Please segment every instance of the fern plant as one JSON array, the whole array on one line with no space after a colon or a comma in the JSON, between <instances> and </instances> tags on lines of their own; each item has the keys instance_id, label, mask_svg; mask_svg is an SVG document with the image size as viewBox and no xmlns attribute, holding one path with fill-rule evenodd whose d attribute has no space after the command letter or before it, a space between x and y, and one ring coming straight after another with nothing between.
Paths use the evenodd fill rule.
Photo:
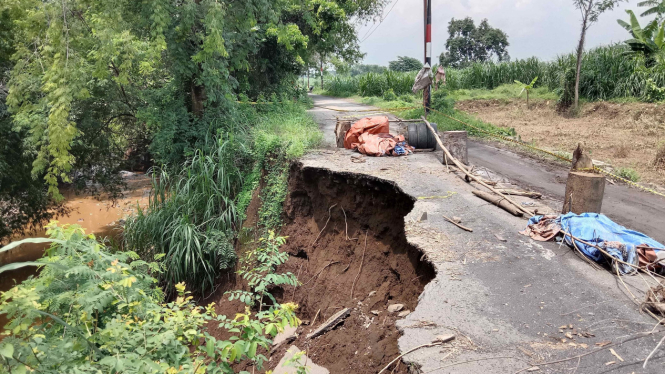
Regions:
<instances>
[{"instance_id":1,"label":"fern plant","mask_svg":"<svg viewBox=\"0 0 665 374\"><path fill-rule=\"evenodd\" d=\"M262 245L255 250L249 251L244 259L242 268L237 272L248 282L250 291L236 291L228 292L229 296L229 300L239 300L249 306L254 306L257 302L261 311L266 306L265 299L269 299L273 305L278 305L277 299L269 292L272 287L282 285L290 285L295 287L299 284L296 276L290 272L279 274L276 273L277 267L288 260L288 254L284 252L280 252L279 248L286 242L286 237L276 236L274 231L268 231L268 236L264 237L259 240Z\"/></svg>"}]
</instances>

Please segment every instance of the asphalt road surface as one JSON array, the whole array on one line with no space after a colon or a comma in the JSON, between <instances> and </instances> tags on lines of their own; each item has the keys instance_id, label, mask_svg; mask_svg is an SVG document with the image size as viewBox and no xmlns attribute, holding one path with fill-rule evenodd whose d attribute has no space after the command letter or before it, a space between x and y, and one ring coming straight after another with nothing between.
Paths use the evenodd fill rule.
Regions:
<instances>
[{"instance_id":1,"label":"asphalt road surface","mask_svg":"<svg viewBox=\"0 0 665 374\"><path fill-rule=\"evenodd\" d=\"M665 327L658 328L655 320L640 312L639 300L634 301L627 290L640 296L645 287L641 276L617 277L606 269L594 270L568 247L552 242L536 242L518 233L527 222L475 197L472 193L475 187L453 172L447 173L438 152L419 153L405 157L365 157L362 163L351 162L353 151L336 149L334 135L335 117L350 114L329 109L358 110L367 108L345 100L312 95L316 106L311 112L323 131L326 150L310 153L301 159L301 167L323 169L336 173L368 176L392 183L415 200L413 211L404 217L407 240L420 249L436 270L436 277L425 288L414 311L397 323L403 334L398 343L401 352L429 343L438 335L454 334L458 337L447 346L419 349L403 357L403 361L417 365L426 374L526 373L532 362L541 365L535 373L664 373L665 349L657 351L644 370L642 363L665 333ZM471 163L488 169L523 187L537 190L547 195L563 198L566 168L543 162L494 146L474 142L470 145L469 154ZM617 221L662 241L664 203L661 199L624 186L607 185L603 211ZM460 217L465 226L473 228L473 232L464 231L444 220L443 215ZM597 348L608 341L616 345L612 347L620 359L607 349ZM591 333L588 337L568 336L574 329ZM421 199L417 198L446 195L452 191L451 197ZM649 336L640 335L644 331L659 331ZM426 211L428 219L420 220Z\"/></svg>"}]
</instances>

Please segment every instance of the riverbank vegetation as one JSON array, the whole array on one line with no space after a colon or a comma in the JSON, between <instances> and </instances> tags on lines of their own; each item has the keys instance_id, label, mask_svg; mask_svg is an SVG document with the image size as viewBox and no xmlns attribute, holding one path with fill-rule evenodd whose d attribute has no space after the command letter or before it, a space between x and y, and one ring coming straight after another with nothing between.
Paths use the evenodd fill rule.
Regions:
<instances>
[{"instance_id":1,"label":"riverbank vegetation","mask_svg":"<svg viewBox=\"0 0 665 374\"><path fill-rule=\"evenodd\" d=\"M4 244L27 228L47 222L63 204L62 188L93 190L112 199L124 190L120 170L147 172L153 183L149 204L125 221L123 239L113 246L75 226L48 225L51 246L38 261L8 264L0 268L3 277L14 269L34 265L41 269L28 279L1 294L0 312L10 320L0 347L0 371L55 373L63 372L230 373L247 368L260 371L273 336L287 325L298 326L294 304L277 302L270 294L274 285L298 286L295 275L276 273L285 256L279 249L286 239L274 233L280 226L289 163L320 142L321 134L306 110L311 104L296 78L315 62L332 58L353 63L361 57L353 24L378 18L386 1L308 0L290 4L278 1L179 1L135 2L66 0L61 2L18 0L0 4L0 237ZM261 203L256 245L243 249L240 269L248 284L227 296L244 302L248 309L235 316L217 315L213 306L201 307L195 303L221 287L221 272L233 272L238 264L237 239L245 212L259 185ZM11 243L0 251L21 250ZM43 243L46 239L27 239L25 243ZM206 330L214 327L217 339Z\"/></svg>"}]
</instances>

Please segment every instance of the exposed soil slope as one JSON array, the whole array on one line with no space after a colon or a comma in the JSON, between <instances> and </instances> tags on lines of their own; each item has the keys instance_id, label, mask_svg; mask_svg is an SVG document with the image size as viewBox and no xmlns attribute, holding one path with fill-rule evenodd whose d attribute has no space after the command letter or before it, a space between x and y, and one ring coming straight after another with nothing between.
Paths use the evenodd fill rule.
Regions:
<instances>
[{"instance_id":1,"label":"exposed soil slope","mask_svg":"<svg viewBox=\"0 0 665 374\"><path fill-rule=\"evenodd\" d=\"M366 176L334 173L319 169L302 169L297 165L293 165L285 209L287 222L281 234L289 236L286 249L292 256L283 269L297 274L303 285L295 290L285 289L283 299L299 303L301 320L311 320L319 313L316 324L306 327L295 343L301 349L308 347L310 358L334 373L375 373L399 354L397 344L399 333L395 325L398 316L387 312L386 308L391 304L403 304L405 309L413 310L424 287L435 275L433 267L428 263L421 261L422 252L407 243L404 230L404 217L413 207L414 200L392 184ZM308 342L305 335L343 307L354 308L342 326ZM407 368L403 365L394 372L405 373Z\"/></svg>"},{"instance_id":2,"label":"exposed soil slope","mask_svg":"<svg viewBox=\"0 0 665 374\"><path fill-rule=\"evenodd\" d=\"M392 304L404 304L404 310L414 310L424 286L436 276L432 265L422 260L422 254L418 249L407 243L404 230L404 218L413 208L414 200L393 184L363 175L332 173L326 170L305 168L295 163L291 169L288 194L284 206L284 225L280 234L288 236L287 243L281 248L291 255L289 259L277 272L293 272L302 284L299 288L288 287L272 291L280 302L294 301L300 305L298 316L303 321L296 340L277 349L263 369L273 369L291 343L308 351L308 356L318 365L324 366L332 373L374 374L399 355L397 341L400 334L394 322L400 318L397 313L387 313L387 307ZM244 306L237 302L228 302L222 292L243 287L243 281L230 274L224 280L215 294L204 302L216 301L218 313L230 315L243 310ZM342 308L352 308L351 312L341 325L319 337L309 340L305 336ZM225 333L210 325L210 333L223 338ZM246 223L256 222L251 216L258 209L249 209ZM407 367L402 364L394 372L407 374ZM260 199L258 192L253 199ZM244 244L242 250L249 248Z\"/></svg>"}]
</instances>

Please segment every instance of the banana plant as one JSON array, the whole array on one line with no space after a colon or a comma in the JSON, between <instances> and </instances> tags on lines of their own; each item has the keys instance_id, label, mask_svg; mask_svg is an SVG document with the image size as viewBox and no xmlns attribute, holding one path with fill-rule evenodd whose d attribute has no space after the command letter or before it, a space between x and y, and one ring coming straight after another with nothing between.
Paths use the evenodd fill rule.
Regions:
<instances>
[{"instance_id":1,"label":"banana plant","mask_svg":"<svg viewBox=\"0 0 665 374\"><path fill-rule=\"evenodd\" d=\"M626 55L633 56L644 56L645 60L645 65L649 67L653 66L657 63L661 63L665 62L665 22L659 25L658 21L654 20L650 22L643 29L637 18L632 10L626 10L630 17L630 23L620 20L617 21L621 26L631 33L634 38L624 41L630 47L630 51L625 52Z\"/></svg>"},{"instance_id":2,"label":"banana plant","mask_svg":"<svg viewBox=\"0 0 665 374\"><path fill-rule=\"evenodd\" d=\"M537 75L531 82L530 84L526 84L521 82L515 79L515 83L519 84L522 88L522 90L518 96L519 96L526 91L527 103L527 108L529 108L529 98L530 90L532 89L538 78Z\"/></svg>"},{"instance_id":3,"label":"banana plant","mask_svg":"<svg viewBox=\"0 0 665 374\"><path fill-rule=\"evenodd\" d=\"M636 4L640 7L648 7L648 9L640 15L644 17L652 15L656 15L657 19L661 19L662 15L665 14L665 0L647 0Z\"/></svg>"}]
</instances>

